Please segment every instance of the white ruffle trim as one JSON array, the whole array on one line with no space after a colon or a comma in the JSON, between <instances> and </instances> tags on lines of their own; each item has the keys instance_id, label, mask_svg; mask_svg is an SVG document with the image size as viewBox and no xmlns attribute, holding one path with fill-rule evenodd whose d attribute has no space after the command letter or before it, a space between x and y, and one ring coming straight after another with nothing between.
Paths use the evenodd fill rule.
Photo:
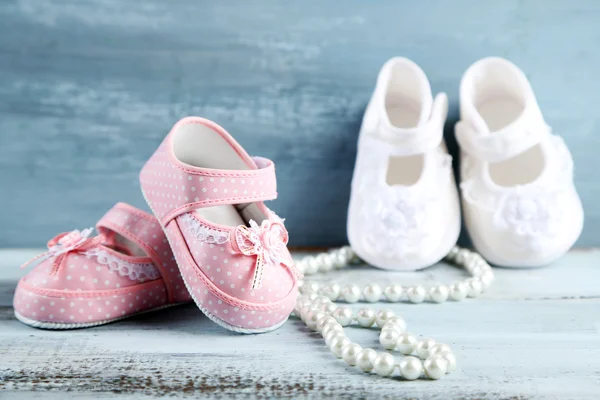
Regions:
<instances>
[{"instance_id":1,"label":"white ruffle trim","mask_svg":"<svg viewBox=\"0 0 600 400\"><path fill-rule=\"evenodd\" d=\"M153 280L160 278L160 273L154 265L153 263L133 263L125 261L105 251L98 248L88 250L84 254L89 258L96 257L99 264L108 266L109 270L116 272L123 277L127 277L133 281L139 281L141 282Z\"/></svg>"},{"instance_id":2,"label":"white ruffle trim","mask_svg":"<svg viewBox=\"0 0 600 400\"><path fill-rule=\"evenodd\" d=\"M229 232L225 232L202 225L199 221L188 213L181 216L180 220L189 234L197 238L198 241L214 244L222 244L229 241Z\"/></svg>"}]
</instances>

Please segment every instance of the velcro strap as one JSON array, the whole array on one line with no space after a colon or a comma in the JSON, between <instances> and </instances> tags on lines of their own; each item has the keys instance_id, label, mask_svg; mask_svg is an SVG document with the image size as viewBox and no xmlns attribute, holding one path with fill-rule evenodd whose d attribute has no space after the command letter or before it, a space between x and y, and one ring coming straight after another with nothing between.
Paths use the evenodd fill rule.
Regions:
<instances>
[{"instance_id":1,"label":"velcro strap","mask_svg":"<svg viewBox=\"0 0 600 400\"><path fill-rule=\"evenodd\" d=\"M151 258L153 262L159 271L164 282L170 299L174 297L174 291L171 285L171 281L167 279L168 273L164 270L165 266L164 257L171 257L171 253L164 254L168 245L166 238L156 218L134 207L124 203L117 203L114 207L109 210L98 222L96 226L98 232L106 236L109 241L114 243L114 238L115 232L134 243L143 250L146 255Z\"/></svg>"},{"instance_id":2,"label":"velcro strap","mask_svg":"<svg viewBox=\"0 0 600 400\"><path fill-rule=\"evenodd\" d=\"M398 128L393 125L390 120L385 107L381 107L381 115L378 120L375 130L371 136L377 141L381 142L382 150L391 155L405 156L425 153L438 147L443 140L443 131L448 111L448 100L445 93L440 93L435 98L432 105L431 113L426 121L413 128ZM378 146L375 142L373 146Z\"/></svg>"},{"instance_id":3,"label":"velcro strap","mask_svg":"<svg viewBox=\"0 0 600 400\"><path fill-rule=\"evenodd\" d=\"M150 201L154 212L164 226L171 220L179 215L197 208L228 204L242 204L277 199L277 187L274 164L271 160L259 157L253 157L257 169L239 170L224 170L189 167L185 167L171 163L169 168L165 168L161 171L153 171L153 176L144 176L146 186L145 194Z\"/></svg>"},{"instance_id":4,"label":"velcro strap","mask_svg":"<svg viewBox=\"0 0 600 400\"><path fill-rule=\"evenodd\" d=\"M387 130L382 126L378 127L376 135L366 135L363 137L372 142L370 146L381 147L381 150L390 155L405 156L424 153L439 146L443 139L443 129L439 127L435 121L430 121L416 128L402 130L402 132L392 132Z\"/></svg>"},{"instance_id":5,"label":"velcro strap","mask_svg":"<svg viewBox=\"0 0 600 400\"><path fill-rule=\"evenodd\" d=\"M456 124L455 131L457 140L462 150L474 157L490 162L496 162L505 160L513 157L525 151L539 143L544 133L549 132L549 128L545 123L537 124L529 124L526 126L522 123L516 122L501 130L490 133L478 133L471 125L464 121L460 121Z\"/></svg>"}]
</instances>

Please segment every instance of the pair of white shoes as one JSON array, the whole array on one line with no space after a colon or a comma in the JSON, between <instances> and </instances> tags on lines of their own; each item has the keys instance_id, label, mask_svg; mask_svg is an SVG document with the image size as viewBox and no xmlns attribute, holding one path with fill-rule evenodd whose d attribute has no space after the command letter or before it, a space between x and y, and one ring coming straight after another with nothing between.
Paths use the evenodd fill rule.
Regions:
<instances>
[{"instance_id":1,"label":"pair of white shoes","mask_svg":"<svg viewBox=\"0 0 600 400\"><path fill-rule=\"evenodd\" d=\"M460 121L456 124L455 133L460 149L460 185L465 223L475 249L492 264L511 267L533 267L551 263L569 250L580 235L583 225L583 209L573 183L573 165L571 155L561 138L553 134L545 122L527 78L519 68L505 59L492 57L479 60L466 71L460 85ZM393 58L383 66L373 95L365 113L360 133L348 215L348 235L351 246L360 257L376 267L398 270L415 270L429 266L441 260L456 243L461 227L461 208L452 169L452 159L446 148L443 135L448 109L447 95L442 92L433 98L427 75L413 62L404 58Z\"/></svg>"}]
</instances>

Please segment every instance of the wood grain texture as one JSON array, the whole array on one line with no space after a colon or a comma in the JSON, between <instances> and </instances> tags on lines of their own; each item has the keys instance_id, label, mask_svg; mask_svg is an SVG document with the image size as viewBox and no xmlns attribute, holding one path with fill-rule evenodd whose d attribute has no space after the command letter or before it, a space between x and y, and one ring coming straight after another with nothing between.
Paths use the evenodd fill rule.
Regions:
<instances>
[{"instance_id":1,"label":"wood grain texture","mask_svg":"<svg viewBox=\"0 0 600 400\"><path fill-rule=\"evenodd\" d=\"M118 199L143 207L136 173L176 120L186 115L203 115L225 125L251 153L273 157L278 167L280 199L272 206L287 219L293 245L333 245L345 242L345 219L359 123L379 68L390 56L403 55L416 60L428 74L435 91L447 91L453 106L447 131L451 151L456 152L451 127L455 121L458 82L465 69L478 58L490 55L506 56L524 69L530 78L549 123L564 136L575 156L576 180L587 214L586 228L577 246L600 245L600 187L594 164L599 143L597 106L600 102L599 3L593 0L420 1L338 2L310 0L299 2L215 2L147 0L143 2L115 0L4 0L0 5L0 200L0 247L39 247L54 233L93 224Z\"/></svg>"},{"instance_id":2,"label":"wood grain texture","mask_svg":"<svg viewBox=\"0 0 600 400\"><path fill-rule=\"evenodd\" d=\"M42 331L27 327L14 318L11 303L15 279L0 282L0 399L63 398L65 392L75 398L110 398L116 394L131 398L193 398L209 396L227 398L270 398L275 397L316 398L489 399L597 399L600 395L600 271L600 251L576 251L549 268L537 270L495 269L497 278L491 290L481 298L458 303L409 305L405 304L389 305L395 312L404 316L411 331L451 344L458 356L458 370L442 380L409 382L366 375L334 358L317 334L308 332L301 322L292 319L280 329L268 334L244 336L225 331L207 319L192 305L156 312L97 328L65 332ZM445 265L439 265L418 273L389 273L361 267L319 278L323 280L362 281L448 282L462 275L458 269ZM364 346L378 347L376 331L349 329L349 335Z\"/></svg>"}]
</instances>

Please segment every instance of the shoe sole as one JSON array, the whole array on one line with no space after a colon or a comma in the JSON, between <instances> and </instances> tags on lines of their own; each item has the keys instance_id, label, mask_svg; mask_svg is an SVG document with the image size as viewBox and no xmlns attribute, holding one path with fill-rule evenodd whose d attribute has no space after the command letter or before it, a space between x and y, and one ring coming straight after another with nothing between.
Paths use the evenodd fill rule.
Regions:
<instances>
[{"instance_id":1,"label":"shoe sole","mask_svg":"<svg viewBox=\"0 0 600 400\"><path fill-rule=\"evenodd\" d=\"M133 317L175 306L185 304L187 303L173 303L154 308L133 314L122 316L116 318L93 322L85 323L59 323L33 320L23 316L15 310L14 313L15 317L21 322L32 327L50 330L65 330L87 328L99 326L123 320Z\"/></svg>"}]
</instances>

